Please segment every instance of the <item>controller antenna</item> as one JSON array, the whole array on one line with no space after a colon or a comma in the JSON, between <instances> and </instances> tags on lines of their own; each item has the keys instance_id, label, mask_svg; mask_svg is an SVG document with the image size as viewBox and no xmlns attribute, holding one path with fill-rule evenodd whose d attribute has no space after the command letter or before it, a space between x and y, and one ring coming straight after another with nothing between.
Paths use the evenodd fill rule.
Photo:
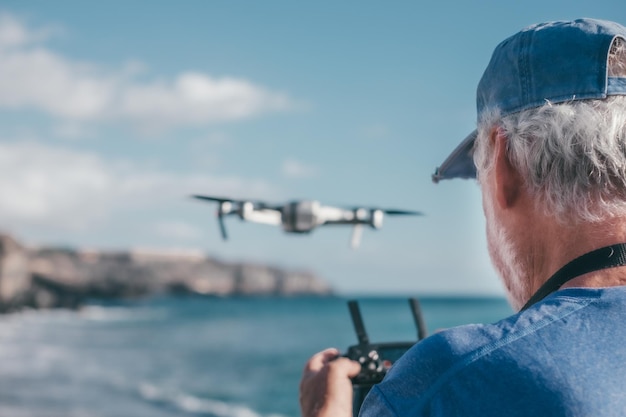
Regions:
<instances>
[{"instance_id":1,"label":"controller antenna","mask_svg":"<svg viewBox=\"0 0 626 417\"><path fill-rule=\"evenodd\" d=\"M348 301L348 305L355 330L358 340L359 345L369 345L369 338L365 329L365 328L357 301L353 300Z\"/></svg>"},{"instance_id":2,"label":"controller antenna","mask_svg":"<svg viewBox=\"0 0 626 417\"><path fill-rule=\"evenodd\" d=\"M421 340L427 337L427 331L426 326L421 309L419 301L415 298L409 298L409 302L413 316L416 325L418 336L418 340Z\"/></svg>"}]
</instances>

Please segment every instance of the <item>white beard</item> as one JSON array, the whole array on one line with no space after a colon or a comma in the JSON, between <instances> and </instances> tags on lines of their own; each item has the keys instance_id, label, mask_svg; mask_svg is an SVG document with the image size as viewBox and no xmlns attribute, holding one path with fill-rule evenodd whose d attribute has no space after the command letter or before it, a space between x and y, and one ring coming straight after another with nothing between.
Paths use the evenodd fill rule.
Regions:
<instances>
[{"instance_id":1,"label":"white beard","mask_svg":"<svg viewBox=\"0 0 626 417\"><path fill-rule=\"evenodd\" d=\"M493 208L494 201L483 186L483 193L486 193L483 202L485 211L487 235L488 247L492 263L503 283L507 291L507 298L514 309L519 310L525 303L528 296L529 286L528 279L525 275L525 271L523 263L520 258L520 250L495 215Z\"/></svg>"}]
</instances>

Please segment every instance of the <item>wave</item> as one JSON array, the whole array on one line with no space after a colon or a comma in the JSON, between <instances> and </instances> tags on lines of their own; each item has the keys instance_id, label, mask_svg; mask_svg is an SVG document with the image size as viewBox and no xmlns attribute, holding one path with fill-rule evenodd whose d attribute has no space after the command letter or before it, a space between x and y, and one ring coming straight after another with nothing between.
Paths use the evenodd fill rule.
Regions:
<instances>
[{"instance_id":1,"label":"wave","mask_svg":"<svg viewBox=\"0 0 626 417\"><path fill-rule=\"evenodd\" d=\"M156 320L161 320L167 318L168 312L164 309L139 307L119 307L93 305L83 307L77 310L56 309L46 310L25 309L5 316L0 316L0 323L21 322L25 321L30 323L47 322L53 321L58 322L88 321L99 322L149 321Z\"/></svg>"},{"instance_id":2,"label":"wave","mask_svg":"<svg viewBox=\"0 0 626 417\"><path fill-rule=\"evenodd\" d=\"M167 313L165 310L153 308L136 308L122 307L98 306L94 305L84 307L78 310L78 314L81 318L92 321L127 321L131 320L136 321L144 321L149 320L162 319L167 317Z\"/></svg>"},{"instance_id":3,"label":"wave","mask_svg":"<svg viewBox=\"0 0 626 417\"><path fill-rule=\"evenodd\" d=\"M200 398L186 393L176 392L169 392L154 385L149 383L142 383L139 387L139 393L142 398L147 401L172 407L187 413L218 417L285 417L281 415L273 413L264 415L259 413L245 405L228 403L221 401L212 399Z\"/></svg>"}]
</instances>

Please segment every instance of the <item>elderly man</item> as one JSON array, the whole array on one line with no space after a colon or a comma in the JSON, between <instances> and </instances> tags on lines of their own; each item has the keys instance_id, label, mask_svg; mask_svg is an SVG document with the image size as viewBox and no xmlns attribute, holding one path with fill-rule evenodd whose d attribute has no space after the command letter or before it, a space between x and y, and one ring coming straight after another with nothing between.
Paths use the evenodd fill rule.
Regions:
<instances>
[{"instance_id":1,"label":"elderly man","mask_svg":"<svg viewBox=\"0 0 626 417\"><path fill-rule=\"evenodd\" d=\"M361 407L361 416L626 416L626 195L626 28L616 23L589 19L581 19L569 22L552 22L532 26L503 41L496 49L477 89L478 129L466 138L433 175L434 181L454 177L477 178L482 190L490 256L518 313L495 324L463 326L440 332L418 343L395 364L382 383L374 387ZM351 416L351 377L359 373L359 365L345 358L336 358L338 351L330 349L313 356L306 365L301 383L301 405L304 417Z\"/></svg>"}]
</instances>

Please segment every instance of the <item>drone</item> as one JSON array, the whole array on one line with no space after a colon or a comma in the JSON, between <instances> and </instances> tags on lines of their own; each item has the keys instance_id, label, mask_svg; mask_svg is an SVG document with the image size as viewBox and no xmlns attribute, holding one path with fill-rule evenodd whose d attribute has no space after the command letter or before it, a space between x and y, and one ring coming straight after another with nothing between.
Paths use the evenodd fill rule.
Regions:
<instances>
[{"instance_id":1,"label":"drone","mask_svg":"<svg viewBox=\"0 0 626 417\"><path fill-rule=\"evenodd\" d=\"M321 205L319 201L311 200L299 200L291 201L281 205L274 205L262 201L248 200L239 200L228 198L203 195L191 195L196 199L218 203L217 217L223 240L227 241L228 237L224 221L224 216L237 215L241 220L277 226L282 226L283 232L300 234L309 233L318 226L337 225L353 225L353 231L350 244L353 249L357 248L360 243L363 225L367 225L375 229L380 229L385 215L395 216L399 215L408 216L418 216L424 214L417 211L378 208L374 207L357 207L345 208Z\"/></svg>"}]
</instances>

